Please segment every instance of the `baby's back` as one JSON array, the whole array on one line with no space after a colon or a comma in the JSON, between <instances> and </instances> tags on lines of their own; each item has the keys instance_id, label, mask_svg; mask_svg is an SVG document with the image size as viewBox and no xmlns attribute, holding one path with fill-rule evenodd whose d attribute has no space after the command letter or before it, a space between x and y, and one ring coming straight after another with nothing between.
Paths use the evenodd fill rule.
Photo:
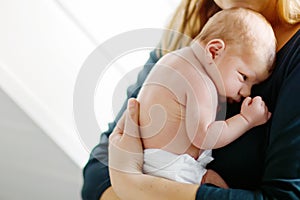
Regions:
<instances>
[{"instance_id":1,"label":"baby's back","mask_svg":"<svg viewBox=\"0 0 300 200\"><path fill-rule=\"evenodd\" d=\"M163 149L163 150L177 154L182 154L187 153L196 158L199 156L199 149L192 145L186 131L185 121L186 119L186 90L190 87L190 83L187 77L198 75L192 64L198 64L190 48L186 47L174 53L168 54L161 59L152 70L145 82L138 97L138 101L140 102L140 119L141 135L143 139L144 146L146 149L153 148Z\"/></svg>"}]
</instances>

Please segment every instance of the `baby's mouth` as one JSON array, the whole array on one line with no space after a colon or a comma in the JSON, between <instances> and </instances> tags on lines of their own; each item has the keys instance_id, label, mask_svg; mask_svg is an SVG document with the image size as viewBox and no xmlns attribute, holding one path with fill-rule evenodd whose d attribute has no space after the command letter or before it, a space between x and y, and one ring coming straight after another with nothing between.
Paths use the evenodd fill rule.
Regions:
<instances>
[{"instance_id":1,"label":"baby's mouth","mask_svg":"<svg viewBox=\"0 0 300 200\"><path fill-rule=\"evenodd\" d=\"M228 103L239 103L241 100L241 98L229 98L227 99Z\"/></svg>"}]
</instances>

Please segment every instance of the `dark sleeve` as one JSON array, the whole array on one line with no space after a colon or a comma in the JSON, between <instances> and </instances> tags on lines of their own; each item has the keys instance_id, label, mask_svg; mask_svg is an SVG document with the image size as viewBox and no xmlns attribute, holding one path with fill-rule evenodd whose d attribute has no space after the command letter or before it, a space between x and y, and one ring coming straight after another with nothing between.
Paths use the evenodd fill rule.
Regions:
<instances>
[{"instance_id":1,"label":"dark sleeve","mask_svg":"<svg viewBox=\"0 0 300 200\"><path fill-rule=\"evenodd\" d=\"M143 68L143 69L138 75L136 83L128 87L127 92L127 98L122 107L120 111L113 122L108 124L109 128L106 132L101 134L100 142L92 151L88 162L83 170L83 174L84 180L82 189L81 193L83 200L99 200L103 192L111 185L109 177L108 164L108 138L126 108L127 100L132 97L136 98L140 89L146 78L153 66L158 60L158 59L154 51L150 52L150 57Z\"/></svg>"},{"instance_id":2,"label":"dark sleeve","mask_svg":"<svg viewBox=\"0 0 300 200\"><path fill-rule=\"evenodd\" d=\"M299 103L300 95L300 63L299 58L300 52L297 53L298 59L294 59L293 68L286 70L287 74L284 74L284 79L280 87L276 86L277 91L279 91L276 103L275 110L273 111L271 125L270 125L268 142L264 157L264 170L260 185L257 189L252 191L236 189L223 189L208 185L204 185L198 188L196 200L213 200L226 199L230 200L241 199L245 200L264 199L300 199L300 107Z\"/></svg>"}]
</instances>

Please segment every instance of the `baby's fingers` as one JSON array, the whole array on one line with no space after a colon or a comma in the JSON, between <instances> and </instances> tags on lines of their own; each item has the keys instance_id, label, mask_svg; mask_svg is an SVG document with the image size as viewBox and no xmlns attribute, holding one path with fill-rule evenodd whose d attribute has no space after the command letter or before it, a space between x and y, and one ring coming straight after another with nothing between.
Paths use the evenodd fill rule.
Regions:
<instances>
[{"instance_id":1,"label":"baby's fingers","mask_svg":"<svg viewBox=\"0 0 300 200\"><path fill-rule=\"evenodd\" d=\"M252 102L252 98L250 97L246 97L243 102L242 105L243 106L249 106Z\"/></svg>"},{"instance_id":2,"label":"baby's fingers","mask_svg":"<svg viewBox=\"0 0 300 200\"><path fill-rule=\"evenodd\" d=\"M272 113L270 112L268 112L268 121L271 117Z\"/></svg>"},{"instance_id":3,"label":"baby's fingers","mask_svg":"<svg viewBox=\"0 0 300 200\"><path fill-rule=\"evenodd\" d=\"M259 96L257 96L253 98L252 103L252 104L257 105L259 105L264 106L265 104L261 97Z\"/></svg>"}]
</instances>

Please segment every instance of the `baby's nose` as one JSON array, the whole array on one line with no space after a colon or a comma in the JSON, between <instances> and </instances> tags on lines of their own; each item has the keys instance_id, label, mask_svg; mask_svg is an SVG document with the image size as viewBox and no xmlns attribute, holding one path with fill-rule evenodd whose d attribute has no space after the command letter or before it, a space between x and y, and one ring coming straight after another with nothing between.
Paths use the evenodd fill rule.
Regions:
<instances>
[{"instance_id":1,"label":"baby's nose","mask_svg":"<svg viewBox=\"0 0 300 200\"><path fill-rule=\"evenodd\" d=\"M240 91L240 95L244 97L246 97L250 96L251 92L251 87L247 86L244 86Z\"/></svg>"}]
</instances>

